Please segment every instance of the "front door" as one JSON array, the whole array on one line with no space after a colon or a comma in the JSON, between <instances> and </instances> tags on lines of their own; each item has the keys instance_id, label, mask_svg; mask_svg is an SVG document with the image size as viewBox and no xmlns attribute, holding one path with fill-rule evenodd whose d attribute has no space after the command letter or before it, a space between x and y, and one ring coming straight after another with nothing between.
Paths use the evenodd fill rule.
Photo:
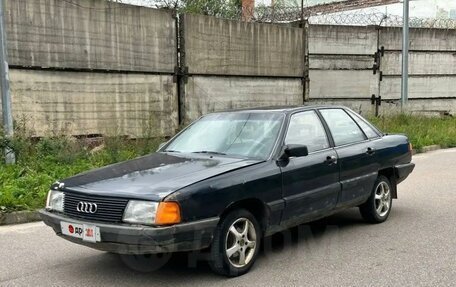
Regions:
<instances>
[{"instance_id":1,"label":"front door","mask_svg":"<svg viewBox=\"0 0 456 287\"><path fill-rule=\"evenodd\" d=\"M288 128L284 143L285 145L292 144L306 145L310 154L302 157L290 157L288 164L281 168L283 180L283 195L285 202L285 207L282 220L288 223L292 224L314 219L322 215L333 209L336 205L338 196L340 191L339 174L339 166L337 154L331 147L325 130L316 112L312 110L293 114L290 119Z\"/></svg>"}]
</instances>

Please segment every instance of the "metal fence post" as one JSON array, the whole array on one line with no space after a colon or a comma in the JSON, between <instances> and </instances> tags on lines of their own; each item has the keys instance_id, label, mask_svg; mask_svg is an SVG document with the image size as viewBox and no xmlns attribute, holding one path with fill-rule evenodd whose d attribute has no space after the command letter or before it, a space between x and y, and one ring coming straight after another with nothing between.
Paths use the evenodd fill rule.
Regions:
<instances>
[{"instance_id":1,"label":"metal fence post","mask_svg":"<svg viewBox=\"0 0 456 287\"><path fill-rule=\"evenodd\" d=\"M304 22L303 29L304 61L304 69L303 73L304 87L303 86L304 92L304 102L309 101L310 83L309 71L310 67L309 58L309 23L307 19L305 19Z\"/></svg>"},{"instance_id":2,"label":"metal fence post","mask_svg":"<svg viewBox=\"0 0 456 287\"><path fill-rule=\"evenodd\" d=\"M309 100L309 60L308 39L308 35L309 25L308 20L305 16L304 11L304 1L302 0L301 3L301 23L300 23L302 30L302 34L303 40L302 38L303 52L303 76L302 80L303 92L303 104L305 104L305 102Z\"/></svg>"},{"instance_id":3,"label":"metal fence post","mask_svg":"<svg viewBox=\"0 0 456 287\"><path fill-rule=\"evenodd\" d=\"M7 139L10 139L13 135L13 122L11 106L11 98L9 88L9 80L8 71L7 54L6 37L4 23L4 13L3 0L0 0L0 76L2 103L2 107L3 123L4 133ZM5 154L5 160L6 164L15 164L15 155L11 149L5 148L4 152Z\"/></svg>"},{"instance_id":4,"label":"metal fence post","mask_svg":"<svg viewBox=\"0 0 456 287\"><path fill-rule=\"evenodd\" d=\"M187 80L187 76L188 70L186 66L186 61L185 38L185 14L179 14L177 37L178 37L178 58L179 56L177 71L178 71L177 88L179 108L178 110L179 116L179 125L184 125L187 119L186 116L185 95L185 91Z\"/></svg>"},{"instance_id":5,"label":"metal fence post","mask_svg":"<svg viewBox=\"0 0 456 287\"><path fill-rule=\"evenodd\" d=\"M409 0L403 0L403 22L402 37L403 35L402 42L402 72L401 95L401 111L403 111L407 103L408 99L408 64L409 42Z\"/></svg>"}]
</instances>

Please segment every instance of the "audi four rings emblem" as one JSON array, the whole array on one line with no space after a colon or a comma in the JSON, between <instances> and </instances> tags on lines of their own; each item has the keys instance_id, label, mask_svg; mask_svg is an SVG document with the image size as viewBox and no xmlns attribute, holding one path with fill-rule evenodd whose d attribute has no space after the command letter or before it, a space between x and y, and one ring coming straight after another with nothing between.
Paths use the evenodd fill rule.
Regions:
<instances>
[{"instance_id":1,"label":"audi four rings emblem","mask_svg":"<svg viewBox=\"0 0 456 287\"><path fill-rule=\"evenodd\" d=\"M82 202L82 201L78 203L76 209L79 212L88 213L93 214L97 212L97 205L96 203Z\"/></svg>"}]
</instances>

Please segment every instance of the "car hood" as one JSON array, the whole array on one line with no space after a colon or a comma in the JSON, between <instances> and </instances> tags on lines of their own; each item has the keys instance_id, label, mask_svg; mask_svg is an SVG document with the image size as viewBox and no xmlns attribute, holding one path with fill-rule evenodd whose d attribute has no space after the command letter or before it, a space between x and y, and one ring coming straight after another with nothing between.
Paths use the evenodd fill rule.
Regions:
<instances>
[{"instance_id":1,"label":"car hood","mask_svg":"<svg viewBox=\"0 0 456 287\"><path fill-rule=\"evenodd\" d=\"M175 191L192 184L217 175L261 162L261 160L256 160L194 154L160 153L155 153L143 157L111 165L71 177L56 183L52 188L59 188L67 192L79 192L88 193L105 196L112 196L132 198L152 200L160 200Z\"/></svg>"}]
</instances>

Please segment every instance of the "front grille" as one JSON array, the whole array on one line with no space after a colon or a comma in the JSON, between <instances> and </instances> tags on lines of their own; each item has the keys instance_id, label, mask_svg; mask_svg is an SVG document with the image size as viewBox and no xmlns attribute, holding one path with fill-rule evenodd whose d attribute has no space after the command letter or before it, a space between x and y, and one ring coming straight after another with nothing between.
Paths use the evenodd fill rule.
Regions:
<instances>
[{"instance_id":1,"label":"front grille","mask_svg":"<svg viewBox=\"0 0 456 287\"><path fill-rule=\"evenodd\" d=\"M121 222L124 211L128 202L128 199L111 197L98 196L79 193L71 192L65 192L64 201L64 214L65 214L71 217L91 220L95 221L112 222ZM97 203L97 210L94 214L89 213L79 212L77 210L77 204L82 201L82 202Z\"/></svg>"}]
</instances>

